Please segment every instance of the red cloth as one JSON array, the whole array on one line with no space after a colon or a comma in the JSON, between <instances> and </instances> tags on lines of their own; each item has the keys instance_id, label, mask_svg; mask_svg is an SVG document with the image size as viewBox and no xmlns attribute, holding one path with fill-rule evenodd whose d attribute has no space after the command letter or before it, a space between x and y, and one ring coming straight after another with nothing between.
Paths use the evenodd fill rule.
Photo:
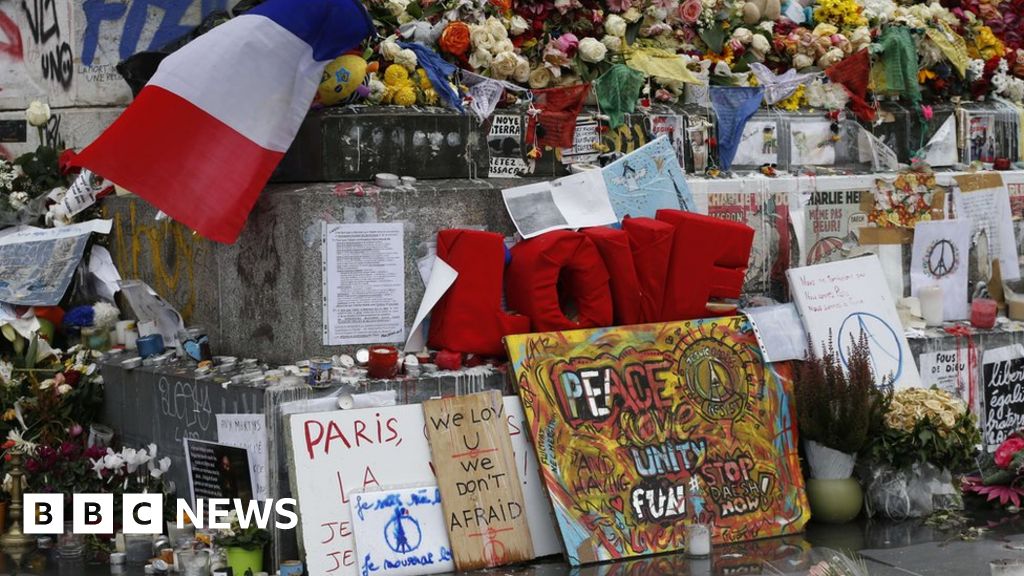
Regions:
<instances>
[{"instance_id":1,"label":"red cloth","mask_svg":"<svg viewBox=\"0 0 1024 576\"><path fill-rule=\"evenodd\" d=\"M826 69L825 72L831 81L841 84L846 90L850 97L849 105L851 109L859 119L865 122L873 122L875 118L875 109L866 101L871 63L868 50L864 49L840 61Z\"/></svg>"},{"instance_id":2,"label":"red cloth","mask_svg":"<svg viewBox=\"0 0 1024 576\"><path fill-rule=\"evenodd\" d=\"M459 273L453 284L432 310L428 343L431 348L490 356L504 356L503 336L529 332L530 324L528 317L507 313L501 309L505 250L502 236L496 233L458 229L439 231L437 239L437 255Z\"/></svg>"},{"instance_id":3,"label":"red cloth","mask_svg":"<svg viewBox=\"0 0 1024 576\"><path fill-rule=\"evenodd\" d=\"M754 236L754 230L746 225L699 214L677 210L662 209L657 211L656 219L673 225L675 229L672 252L666 282L667 288L662 307L661 321L675 321L715 316L708 309L708 301L712 298L736 298L740 296Z\"/></svg>"},{"instance_id":4,"label":"red cloth","mask_svg":"<svg viewBox=\"0 0 1024 576\"><path fill-rule=\"evenodd\" d=\"M527 143L534 143L534 135L538 122L543 129L536 142L542 146L569 148L573 146L576 122L590 89L590 83L573 86L533 90L533 106L540 112L530 115L527 130Z\"/></svg>"},{"instance_id":5,"label":"red cloth","mask_svg":"<svg viewBox=\"0 0 1024 576\"><path fill-rule=\"evenodd\" d=\"M608 273L613 305L613 316L615 325L627 325L643 323L645 319L642 308L641 289L630 240L626 231L602 227L581 230L594 244L600 254Z\"/></svg>"},{"instance_id":6,"label":"red cloth","mask_svg":"<svg viewBox=\"0 0 1024 576\"><path fill-rule=\"evenodd\" d=\"M675 228L670 224L649 218L627 218L622 221L622 228L629 238L637 278L639 283L643 322L657 322L662 320L661 314L666 288Z\"/></svg>"},{"instance_id":7,"label":"red cloth","mask_svg":"<svg viewBox=\"0 0 1024 576\"><path fill-rule=\"evenodd\" d=\"M508 307L530 317L532 331L554 331L611 326L613 321L613 310L608 272L594 243L584 234L560 229L520 242L512 248L512 259L505 282ZM578 318L574 322L563 313L559 294L560 280L575 304Z\"/></svg>"}]
</instances>

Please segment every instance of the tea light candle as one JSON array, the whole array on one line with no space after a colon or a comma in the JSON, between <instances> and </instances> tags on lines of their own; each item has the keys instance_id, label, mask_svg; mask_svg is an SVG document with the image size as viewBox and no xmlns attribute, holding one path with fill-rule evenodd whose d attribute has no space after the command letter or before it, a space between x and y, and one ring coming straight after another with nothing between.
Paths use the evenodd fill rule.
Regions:
<instances>
[{"instance_id":1,"label":"tea light candle","mask_svg":"<svg viewBox=\"0 0 1024 576\"><path fill-rule=\"evenodd\" d=\"M971 312L971 323L973 327L984 329L991 329L995 324L997 309L997 303L990 299L979 298L972 301Z\"/></svg>"},{"instance_id":2,"label":"tea light candle","mask_svg":"<svg viewBox=\"0 0 1024 576\"><path fill-rule=\"evenodd\" d=\"M920 304L922 315L928 326L937 326L942 324L944 319L943 311L944 307L943 302L943 291L941 286L935 285L922 287L918 292L918 297Z\"/></svg>"},{"instance_id":3,"label":"tea light candle","mask_svg":"<svg viewBox=\"0 0 1024 576\"><path fill-rule=\"evenodd\" d=\"M707 524L697 523L686 526L686 555L692 557L706 557L710 555L711 541L710 526Z\"/></svg>"}]
</instances>

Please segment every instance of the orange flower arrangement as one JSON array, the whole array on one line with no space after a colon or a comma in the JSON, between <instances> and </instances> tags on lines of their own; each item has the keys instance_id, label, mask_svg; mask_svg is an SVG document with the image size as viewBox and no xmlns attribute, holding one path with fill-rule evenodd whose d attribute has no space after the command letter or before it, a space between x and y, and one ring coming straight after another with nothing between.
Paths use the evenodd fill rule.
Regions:
<instances>
[{"instance_id":1,"label":"orange flower arrangement","mask_svg":"<svg viewBox=\"0 0 1024 576\"><path fill-rule=\"evenodd\" d=\"M445 52L458 57L465 56L469 50L470 46L470 29L468 25L460 20L449 23L443 31L439 41L440 48Z\"/></svg>"}]
</instances>

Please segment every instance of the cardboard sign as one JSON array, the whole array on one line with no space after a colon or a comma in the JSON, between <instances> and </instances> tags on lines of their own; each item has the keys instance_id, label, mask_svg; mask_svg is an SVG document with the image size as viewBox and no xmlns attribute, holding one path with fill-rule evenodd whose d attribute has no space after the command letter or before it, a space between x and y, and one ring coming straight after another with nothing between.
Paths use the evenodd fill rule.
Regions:
<instances>
[{"instance_id":1,"label":"cardboard sign","mask_svg":"<svg viewBox=\"0 0 1024 576\"><path fill-rule=\"evenodd\" d=\"M377 574L391 576L410 576L452 572L454 568L441 502L441 495L437 487L388 490L354 494L351 500L352 523L361 566L364 574Z\"/></svg>"},{"instance_id":2,"label":"cardboard sign","mask_svg":"<svg viewBox=\"0 0 1024 576\"><path fill-rule=\"evenodd\" d=\"M291 415L287 424L290 480L293 494L298 499L300 522L300 541L309 573L343 576L361 575L353 530L350 502L356 492L402 486L436 484L421 405L395 406ZM540 480L537 462L525 434L522 409L518 397L510 396L504 398L507 424L516 457L516 469L521 470L522 490L526 497L526 515L530 522L534 551L541 556L560 552L550 508Z\"/></svg>"},{"instance_id":3,"label":"cardboard sign","mask_svg":"<svg viewBox=\"0 0 1024 576\"><path fill-rule=\"evenodd\" d=\"M867 336L876 385L881 385L885 379L892 379L895 388L915 387L920 385L920 379L888 286L888 282L877 255L863 257L787 270L787 275L792 296L819 358L831 337L845 368L852 339L858 339L862 334Z\"/></svg>"},{"instance_id":4,"label":"cardboard sign","mask_svg":"<svg viewBox=\"0 0 1024 576\"><path fill-rule=\"evenodd\" d=\"M743 317L725 318L552 333L514 335L505 341L570 564L576 565L677 550L685 547L685 526L697 518L714 526L713 540L719 544L800 532L809 518L790 405L791 378L789 364L765 365L748 321Z\"/></svg>"},{"instance_id":5,"label":"cardboard sign","mask_svg":"<svg viewBox=\"0 0 1024 576\"><path fill-rule=\"evenodd\" d=\"M240 499L246 502L254 498L255 488L248 449L186 438L184 444L187 470L193 504L198 499L223 498Z\"/></svg>"},{"instance_id":6,"label":"cardboard sign","mask_svg":"<svg viewBox=\"0 0 1024 576\"><path fill-rule=\"evenodd\" d=\"M469 395L431 400L423 403L427 434L434 460L456 567L461 571L504 565L529 560L534 557L526 513L526 506L517 472L502 398L499 391L492 390Z\"/></svg>"},{"instance_id":7,"label":"cardboard sign","mask_svg":"<svg viewBox=\"0 0 1024 576\"><path fill-rule=\"evenodd\" d=\"M988 452L993 452L1010 435L1024 427L1024 347L1018 344L984 351L983 360L983 408L984 417L983 442Z\"/></svg>"}]
</instances>

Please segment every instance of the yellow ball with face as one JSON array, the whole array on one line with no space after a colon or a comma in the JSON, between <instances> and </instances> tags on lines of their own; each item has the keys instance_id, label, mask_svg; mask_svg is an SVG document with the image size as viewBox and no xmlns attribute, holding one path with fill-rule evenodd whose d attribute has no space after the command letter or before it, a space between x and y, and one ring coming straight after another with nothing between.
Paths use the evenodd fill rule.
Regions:
<instances>
[{"instance_id":1,"label":"yellow ball with face","mask_svg":"<svg viewBox=\"0 0 1024 576\"><path fill-rule=\"evenodd\" d=\"M318 101L325 106L347 103L352 100L358 87L366 82L368 78L367 71L367 61L358 55L347 54L339 57L327 64L324 70L318 90Z\"/></svg>"}]
</instances>

